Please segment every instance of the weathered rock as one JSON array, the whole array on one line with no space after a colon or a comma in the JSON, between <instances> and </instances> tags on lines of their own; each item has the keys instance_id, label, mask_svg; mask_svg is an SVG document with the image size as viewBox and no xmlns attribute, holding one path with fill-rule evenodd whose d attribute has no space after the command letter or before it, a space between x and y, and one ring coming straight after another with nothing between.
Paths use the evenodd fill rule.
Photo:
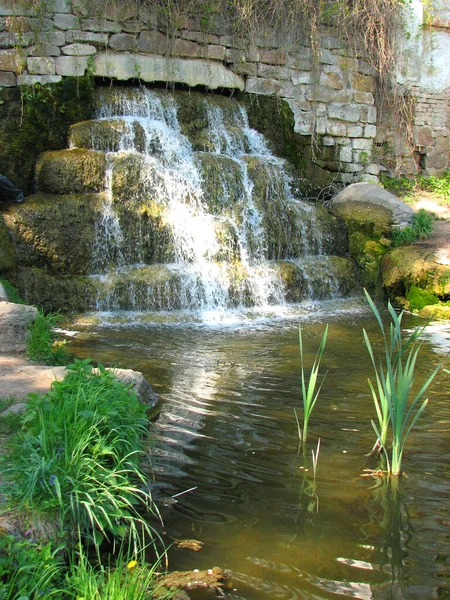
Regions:
<instances>
[{"instance_id":1,"label":"weathered rock","mask_svg":"<svg viewBox=\"0 0 450 600\"><path fill-rule=\"evenodd\" d=\"M33 306L21 305L3 301L0 304L0 353L13 353L24 352L26 348L27 329L37 315L37 309Z\"/></svg>"},{"instance_id":2,"label":"weathered rock","mask_svg":"<svg viewBox=\"0 0 450 600\"><path fill-rule=\"evenodd\" d=\"M87 192L100 192L104 190L105 172L105 154L98 152L81 149L69 149L71 150L51 151L42 154L36 166L36 177L39 190L55 194L65 194Z\"/></svg>"},{"instance_id":3,"label":"weathered rock","mask_svg":"<svg viewBox=\"0 0 450 600\"><path fill-rule=\"evenodd\" d=\"M390 232L392 227L404 227L410 223L414 215L413 209L401 201L397 197L376 184L370 183L356 183L347 187L336 195L332 200L331 211L346 221L354 221L363 226L370 224L373 231L380 234L386 234Z\"/></svg>"},{"instance_id":4,"label":"weathered rock","mask_svg":"<svg viewBox=\"0 0 450 600\"><path fill-rule=\"evenodd\" d=\"M16 256L16 252L9 228L0 214L0 273L14 267L17 261Z\"/></svg>"},{"instance_id":5,"label":"weathered rock","mask_svg":"<svg viewBox=\"0 0 450 600\"><path fill-rule=\"evenodd\" d=\"M113 369L114 375L123 383L130 386L136 394L141 403L146 405L150 408L154 409L158 407L160 403L160 398L159 398L141 372L130 369Z\"/></svg>"}]
</instances>

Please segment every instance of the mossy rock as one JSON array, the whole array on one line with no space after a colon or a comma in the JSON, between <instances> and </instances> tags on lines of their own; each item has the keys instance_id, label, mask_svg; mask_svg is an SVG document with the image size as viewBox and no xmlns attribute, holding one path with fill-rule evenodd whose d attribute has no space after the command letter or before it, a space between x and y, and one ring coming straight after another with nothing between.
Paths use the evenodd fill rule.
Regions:
<instances>
[{"instance_id":1,"label":"mossy rock","mask_svg":"<svg viewBox=\"0 0 450 600\"><path fill-rule=\"evenodd\" d=\"M123 147L123 140L126 135L127 141L127 146L135 149L139 152L145 152L146 147L145 140L145 135L142 126L136 121L131 122L112 118L110 119L94 120L81 122L71 126L69 132L69 142L71 147L78 148L92 149L103 152L117 152Z\"/></svg>"},{"instance_id":2,"label":"mossy rock","mask_svg":"<svg viewBox=\"0 0 450 600\"><path fill-rule=\"evenodd\" d=\"M437 296L426 291L421 289L414 285L413 284L406 295L406 298L408 305L409 310L414 311L418 311L422 310L425 306L438 304L439 300Z\"/></svg>"},{"instance_id":3,"label":"mossy rock","mask_svg":"<svg viewBox=\"0 0 450 600\"><path fill-rule=\"evenodd\" d=\"M448 265L438 263L432 250L420 245L411 245L397 248L388 253L381 262L381 276L383 290L388 297L395 302L398 297L406 302L406 293L414 286L440 299L447 298L450 294L450 269Z\"/></svg>"},{"instance_id":4,"label":"mossy rock","mask_svg":"<svg viewBox=\"0 0 450 600\"><path fill-rule=\"evenodd\" d=\"M386 238L381 238L377 239L365 234L360 231L354 231L349 234L349 250L350 254L357 264L359 268L362 285L367 288L374 288L378 285L380 274L380 267L381 261L387 252L391 249L389 240Z\"/></svg>"},{"instance_id":5,"label":"mossy rock","mask_svg":"<svg viewBox=\"0 0 450 600\"><path fill-rule=\"evenodd\" d=\"M38 190L52 194L63 194L94 193L104 191L105 185L106 158L104 153L85 149L70 149L66 150L45 152L41 155L36 166L36 177Z\"/></svg>"},{"instance_id":6,"label":"mossy rock","mask_svg":"<svg viewBox=\"0 0 450 600\"><path fill-rule=\"evenodd\" d=\"M12 237L7 225L0 214L0 273L15 267L17 262L17 256Z\"/></svg>"},{"instance_id":7,"label":"mossy rock","mask_svg":"<svg viewBox=\"0 0 450 600\"><path fill-rule=\"evenodd\" d=\"M14 283L17 287L22 298L29 304L39 306L48 311L55 312L60 311L65 313L70 312L82 312L96 307L97 294L93 279L86 277L55 277L38 268L21 267L14 273Z\"/></svg>"},{"instance_id":8,"label":"mossy rock","mask_svg":"<svg viewBox=\"0 0 450 600\"><path fill-rule=\"evenodd\" d=\"M285 286L286 298L289 302L297 302L307 299L325 299L331 297L344 297L354 293L358 285L358 277L354 263L349 259L338 257L327 257L308 257L294 261L279 261L280 273Z\"/></svg>"},{"instance_id":9,"label":"mossy rock","mask_svg":"<svg viewBox=\"0 0 450 600\"><path fill-rule=\"evenodd\" d=\"M440 303L425 306L422 310L418 311L420 316L429 320L450 320L450 302L438 302Z\"/></svg>"},{"instance_id":10,"label":"mossy rock","mask_svg":"<svg viewBox=\"0 0 450 600\"><path fill-rule=\"evenodd\" d=\"M151 169L151 165L147 164L143 155L139 153L132 153L125 152L116 154L113 158L111 188L112 196L114 204L120 204L131 203L136 205L146 198L150 199L154 199L157 194L157 186L162 184L162 179L155 168Z\"/></svg>"},{"instance_id":11,"label":"mossy rock","mask_svg":"<svg viewBox=\"0 0 450 600\"><path fill-rule=\"evenodd\" d=\"M101 196L83 195L56 196L41 194L30 196L24 204L11 205L3 215L17 253L18 264L25 267L40 267L53 274L70 275L81 275L89 272L92 248L95 231L96 206L101 204Z\"/></svg>"}]
</instances>

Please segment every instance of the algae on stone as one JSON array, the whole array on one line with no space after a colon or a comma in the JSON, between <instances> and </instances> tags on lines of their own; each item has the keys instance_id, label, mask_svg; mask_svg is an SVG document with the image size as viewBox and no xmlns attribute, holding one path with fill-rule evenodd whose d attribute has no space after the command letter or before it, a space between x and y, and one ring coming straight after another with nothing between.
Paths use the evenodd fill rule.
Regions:
<instances>
[{"instance_id":1,"label":"algae on stone","mask_svg":"<svg viewBox=\"0 0 450 600\"><path fill-rule=\"evenodd\" d=\"M0 273L14 268L17 262L17 257L11 234L5 221L0 213Z\"/></svg>"},{"instance_id":2,"label":"algae on stone","mask_svg":"<svg viewBox=\"0 0 450 600\"><path fill-rule=\"evenodd\" d=\"M39 191L55 194L92 193L104 191L105 185L105 179L106 161L104 153L92 150L72 149L46 152L41 155L36 166L36 180Z\"/></svg>"}]
</instances>

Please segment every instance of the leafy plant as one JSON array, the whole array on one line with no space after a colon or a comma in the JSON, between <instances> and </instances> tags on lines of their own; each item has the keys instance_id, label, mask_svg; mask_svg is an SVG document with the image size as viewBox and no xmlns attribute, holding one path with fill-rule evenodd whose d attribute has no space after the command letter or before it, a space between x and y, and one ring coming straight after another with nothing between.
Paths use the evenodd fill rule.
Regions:
<instances>
[{"instance_id":1,"label":"leafy plant","mask_svg":"<svg viewBox=\"0 0 450 600\"><path fill-rule=\"evenodd\" d=\"M418 240L428 239L431 235L433 227L434 216L423 209L421 209L414 215L412 224L402 229L398 229L393 232L392 239L392 245L395 247L410 244Z\"/></svg>"},{"instance_id":2,"label":"leafy plant","mask_svg":"<svg viewBox=\"0 0 450 600\"><path fill-rule=\"evenodd\" d=\"M63 563L56 550L52 549L51 543L42 546L28 539L23 540L17 539L10 535L5 535L0 538L0 599L5 600L22 600L42 596L47 598L57 596L60 591L59 587L62 582Z\"/></svg>"},{"instance_id":3,"label":"leafy plant","mask_svg":"<svg viewBox=\"0 0 450 600\"><path fill-rule=\"evenodd\" d=\"M67 365L70 360L70 354L68 350L69 341L65 340L61 340L54 329L61 319L60 314L50 313L46 314L40 309L30 326L27 339L27 348L26 353L30 360L40 363L51 365Z\"/></svg>"},{"instance_id":4,"label":"leafy plant","mask_svg":"<svg viewBox=\"0 0 450 600\"><path fill-rule=\"evenodd\" d=\"M13 484L12 493L21 506L28 510L57 515L61 533L78 531L80 536L98 548L104 539L131 538L136 549L140 546L143 533L155 538L149 525L144 522L139 513L138 509L157 514L149 493L145 491L148 479L138 466L138 456L143 450L142 436L148 433L148 421L144 407L133 392L102 367L95 373L89 360L78 360L68 367L69 372L65 379L53 383L51 391L44 396L31 395L22 420L23 430L19 435L16 446L20 450L7 459L11 466L6 472Z\"/></svg>"},{"instance_id":5,"label":"leafy plant","mask_svg":"<svg viewBox=\"0 0 450 600\"><path fill-rule=\"evenodd\" d=\"M380 313L367 292L365 291L367 300L380 328L383 337L384 351L384 359L377 364L368 334L363 330L364 337L374 370L376 382L376 387L368 380L378 419L378 425L372 420L372 425L377 436L376 449L385 453L388 465L388 471L395 475L400 474L403 454L407 437L427 405L429 399L421 400L439 370L440 365L434 369L426 381L414 396L412 391L417 360L421 345L416 341L425 328L418 326L407 338L403 338L401 323L403 312L399 316L388 302L388 309L391 320L389 327L389 333L386 333ZM387 436L390 424L392 439L391 458L390 461L387 449Z\"/></svg>"},{"instance_id":6,"label":"leafy plant","mask_svg":"<svg viewBox=\"0 0 450 600\"><path fill-rule=\"evenodd\" d=\"M326 327L321 339L309 377L306 374L304 356L303 343L301 326L299 324L299 348L301 364L301 379L303 406L303 430L301 428L297 413L294 409L298 429L299 441L303 443L305 449L308 431L308 425L309 419L319 396L323 381L319 384L318 382L320 365L325 349L328 331L328 324Z\"/></svg>"}]
</instances>

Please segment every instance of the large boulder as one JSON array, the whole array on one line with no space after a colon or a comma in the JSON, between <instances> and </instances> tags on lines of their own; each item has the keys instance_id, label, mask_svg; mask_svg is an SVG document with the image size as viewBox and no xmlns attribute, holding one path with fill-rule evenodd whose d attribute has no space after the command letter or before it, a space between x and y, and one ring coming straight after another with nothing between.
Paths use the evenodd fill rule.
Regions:
<instances>
[{"instance_id":1,"label":"large boulder","mask_svg":"<svg viewBox=\"0 0 450 600\"><path fill-rule=\"evenodd\" d=\"M38 310L33 306L16 304L5 301L0 301L0 353L16 353L25 352L26 348L26 343L27 333L29 326L35 318Z\"/></svg>"},{"instance_id":2,"label":"large boulder","mask_svg":"<svg viewBox=\"0 0 450 600\"><path fill-rule=\"evenodd\" d=\"M358 223L366 228L369 226L373 233L384 235L389 234L393 228L404 228L413 220L414 210L394 195L375 183L360 182L352 184L341 191L332 199L330 211L346 220Z\"/></svg>"}]
</instances>

